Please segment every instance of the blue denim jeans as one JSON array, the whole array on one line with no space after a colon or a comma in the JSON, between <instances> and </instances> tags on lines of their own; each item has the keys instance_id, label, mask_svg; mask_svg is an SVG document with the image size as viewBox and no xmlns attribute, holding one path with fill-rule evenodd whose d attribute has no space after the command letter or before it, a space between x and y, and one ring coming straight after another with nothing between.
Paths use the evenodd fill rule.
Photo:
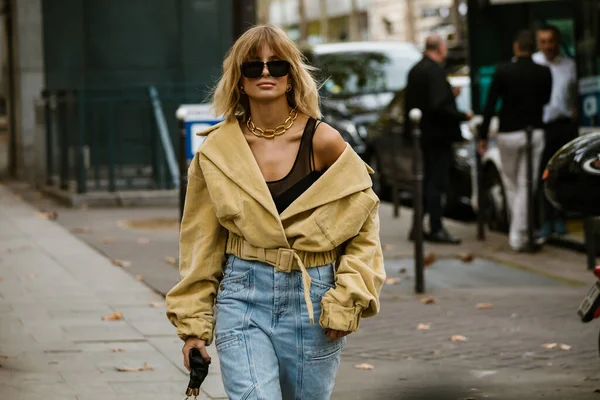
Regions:
<instances>
[{"instance_id":1,"label":"blue denim jeans","mask_svg":"<svg viewBox=\"0 0 600 400\"><path fill-rule=\"evenodd\" d=\"M340 360L340 353L345 343L345 338L329 343L324 330L318 323L321 311L320 301L325 293L335 286L333 264L307 269L312 279L310 294L314 308L315 325L311 325L304 300L301 272L284 273L265 263L245 260L229 255L224 268L224 277L218 289L215 339L225 390L231 400L255 399L266 400L289 399L324 400L330 398Z\"/></svg>"}]
</instances>

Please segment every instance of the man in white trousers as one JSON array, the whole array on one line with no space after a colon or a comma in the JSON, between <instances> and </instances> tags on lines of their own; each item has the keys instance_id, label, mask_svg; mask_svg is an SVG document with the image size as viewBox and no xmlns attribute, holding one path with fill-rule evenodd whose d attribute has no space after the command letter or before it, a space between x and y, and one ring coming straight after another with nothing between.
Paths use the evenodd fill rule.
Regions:
<instances>
[{"instance_id":1,"label":"man in white trousers","mask_svg":"<svg viewBox=\"0 0 600 400\"><path fill-rule=\"evenodd\" d=\"M479 152L486 152L490 121L494 114L498 100L502 99L502 106L499 115L500 122L497 143L506 180L506 192L510 210L510 221L509 244L514 251L525 251L527 244L527 189L526 128L530 126L534 129L532 139L533 176L537 178L541 158L544 148L543 113L544 107L550 100L552 85L552 76L549 68L535 63L531 58L535 48L535 35L529 31L520 31L513 44L514 57L509 63L498 65L492 81L484 113L484 119L479 136Z\"/></svg>"}]
</instances>

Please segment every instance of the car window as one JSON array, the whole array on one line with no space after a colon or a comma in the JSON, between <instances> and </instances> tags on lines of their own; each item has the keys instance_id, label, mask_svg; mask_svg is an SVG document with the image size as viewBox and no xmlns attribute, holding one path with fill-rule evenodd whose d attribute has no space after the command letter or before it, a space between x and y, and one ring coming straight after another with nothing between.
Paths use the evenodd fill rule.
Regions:
<instances>
[{"instance_id":1,"label":"car window","mask_svg":"<svg viewBox=\"0 0 600 400\"><path fill-rule=\"evenodd\" d=\"M404 55L391 52L378 52L358 51L356 52L339 52L328 54L320 54L314 57L315 65L320 69L319 77L323 85L324 95L339 96L383 92L395 92L405 87L408 71L418 61L418 57Z\"/></svg>"}]
</instances>

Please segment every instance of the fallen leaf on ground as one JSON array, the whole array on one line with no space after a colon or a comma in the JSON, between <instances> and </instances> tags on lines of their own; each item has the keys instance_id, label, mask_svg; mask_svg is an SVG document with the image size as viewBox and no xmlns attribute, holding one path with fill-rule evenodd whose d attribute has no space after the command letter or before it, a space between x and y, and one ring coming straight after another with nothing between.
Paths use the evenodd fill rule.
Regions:
<instances>
[{"instance_id":1,"label":"fallen leaf on ground","mask_svg":"<svg viewBox=\"0 0 600 400\"><path fill-rule=\"evenodd\" d=\"M477 308L481 310L492 309L493 307L493 305L489 303L479 303L478 305L477 303Z\"/></svg>"},{"instance_id":2,"label":"fallen leaf on ground","mask_svg":"<svg viewBox=\"0 0 600 400\"><path fill-rule=\"evenodd\" d=\"M125 268L132 266L130 261L115 259L117 260L112 260L112 263L113 265Z\"/></svg>"},{"instance_id":3,"label":"fallen leaf on ground","mask_svg":"<svg viewBox=\"0 0 600 400\"><path fill-rule=\"evenodd\" d=\"M364 370L373 370L376 368L372 365L367 363L364 363L355 365L356 370L357 369Z\"/></svg>"},{"instance_id":4,"label":"fallen leaf on ground","mask_svg":"<svg viewBox=\"0 0 600 400\"><path fill-rule=\"evenodd\" d=\"M0 355L0 359L8 359L8 356L4 355Z\"/></svg>"},{"instance_id":5,"label":"fallen leaf on ground","mask_svg":"<svg viewBox=\"0 0 600 400\"><path fill-rule=\"evenodd\" d=\"M59 361L56 360L52 360L47 363L50 365L54 365L59 364Z\"/></svg>"},{"instance_id":6,"label":"fallen leaf on ground","mask_svg":"<svg viewBox=\"0 0 600 400\"><path fill-rule=\"evenodd\" d=\"M166 257L165 260L168 264L175 265L177 262L176 258L172 257Z\"/></svg>"},{"instance_id":7,"label":"fallen leaf on ground","mask_svg":"<svg viewBox=\"0 0 600 400\"><path fill-rule=\"evenodd\" d=\"M570 350L572 346L564 344L560 344L560 346L559 346L561 350L568 351Z\"/></svg>"},{"instance_id":8,"label":"fallen leaf on ground","mask_svg":"<svg viewBox=\"0 0 600 400\"><path fill-rule=\"evenodd\" d=\"M115 239L111 237L106 237L102 239L102 242L105 244L114 243L115 241Z\"/></svg>"},{"instance_id":9,"label":"fallen leaf on ground","mask_svg":"<svg viewBox=\"0 0 600 400\"><path fill-rule=\"evenodd\" d=\"M391 250L396 246L389 244L384 244L383 249L384 251Z\"/></svg>"},{"instance_id":10,"label":"fallen leaf on ground","mask_svg":"<svg viewBox=\"0 0 600 400\"><path fill-rule=\"evenodd\" d=\"M432 297L423 297L420 299L420 303L423 304L437 304L438 300Z\"/></svg>"},{"instance_id":11,"label":"fallen leaf on ground","mask_svg":"<svg viewBox=\"0 0 600 400\"><path fill-rule=\"evenodd\" d=\"M71 233L76 234L87 234L92 232L92 229L88 227L75 227L70 230Z\"/></svg>"},{"instance_id":12,"label":"fallen leaf on ground","mask_svg":"<svg viewBox=\"0 0 600 400\"><path fill-rule=\"evenodd\" d=\"M122 313L118 312L116 312L112 314L107 316L102 317L102 320L107 321L123 320L123 316Z\"/></svg>"},{"instance_id":13,"label":"fallen leaf on ground","mask_svg":"<svg viewBox=\"0 0 600 400\"><path fill-rule=\"evenodd\" d=\"M552 349L556 348L558 344L556 343L546 343L548 344L543 344L542 347L548 349Z\"/></svg>"},{"instance_id":14,"label":"fallen leaf on ground","mask_svg":"<svg viewBox=\"0 0 600 400\"><path fill-rule=\"evenodd\" d=\"M136 275L135 278L138 281L143 281L144 279L143 275Z\"/></svg>"},{"instance_id":15,"label":"fallen leaf on ground","mask_svg":"<svg viewBox=\"0 0 600 400\"><path fill-rule=\"evenodd\" d=\"M141 237L142 238L138 238L137 241L138 244L148 244L150 243L150 239Z\"/></svg>"},{"instance_id":16,"label":"fallen leaf on ground","mask_svg":"<svg viewBox=\"0 0 600 400\"><path fill-rule=\"evenodd\" d=\"M426 254L424 258L424 266L426 267L431 265L436 261L436 257L435 253L431 252L427 254Z\"/></svg>"},{"instance_id":17,"label":"fallen leaf on ground","mask_svg":"<svg viewBox=\"0 0 600 400\"><path fill-rule=\"evenodd\" d=\"M419 323L417 327L417 330L429 330L431 326L431 324L427 324Z\"/></svg>"},{"instance_id":18,"label":"fallen leaf on ground","mask_svg":"<svg viewBox=\"0 0 600 400\"><path fill-rule=\"evenodd\" d=\"M29 279L33 279L32 280L37 278L37 275L32 273L28 273L30 274L27 274L27 276Z\"/></svg>"},{"instance_id":19,"label":"fallen leaf on ground","mask_svg":"<svg viewBox=\"0 0 600 400\"><path fill-rule=\"evenodd\" d=\"M166 307L166 303L164 302L154 302L150 303L151 306L155 308L157 308Z\"/></svg>"},{"instance_id":20,"label":"fallen leaf on ground","mask_svg":"<svg viewBox=\"0 0 600 400\"><path fill-rule=\"evenodd\" d=\"M400 268L399 272L400 274L404 274L407 273L407 269L405 267L401 267L403 268Z\"/></svg>"},{"instance_id":21,"label":"fallen leaf on ground","mask_svg":"<svg viewBox=\"0 0 600 400\"><path fill-rule=\"evenodd\" d=\"M471 253L460 253L459 256L458 256L461 261L466 263L471 262L474 260L474 255Z\"/></svg>"},{"instance_id":22,"label":"fallen leaf on ground","mask_svg":"<svg viewBox=\"0 0 600 400\"><path fill-rule=\"evenodd\" d=\"M80 206L80 210L88 210L89 208L88 204L85 203Z\"/></svg>"},{"instance_id":23,"label":"fallen leaf on ground","mask_svg":"<svg viewBox=\"0 0 600 400\"><path fill-rule=\"evenodd\" d=\"M400 283L401 281L401 279L396 277L387 277L385 280L385 284L388 285L395 285Z\"/></svg>"},{"instance_id":24,"label":"fallen leaf on ground","mask_svg":"<svg viewBox=\"0 0 600 400\"><path fill-rule=\"evenodd\" d=\"M437 356L441 355L441 350L433 350L431 354L435 356Z\"/></svg>"},{"instance_id":25,"label":"fallen leaf on ground","mask_svg":"<svg viewBox=\"0 0 600 400\"><path fill-rule=\"evenodd\" d=\"M51 220L56 220L58 216L59 215L55 212L51 211L42 211L38 213L38 217L42 219Z\"/></svg>"},{"instance_id":26,"label":"fallen leaf on ground","mask_svg":"<svg viewBox=\"0 0 600 400\"><path fill-rule=\"evenodd\" d=\"M34 247L30 244L24 244L26 245L22 245L10 248L11 247L5 248L0 248L0 253L10 253L33 248Z\"/></svg>"},{"instance_id":27,"label":"fallen leaf on ground","mask_svg":"<svg viewBox=\"0 0 600 400\"><path fill-rule=\"evenodd\" d=\"M452 337L451 335L450 341L455 342L464 342L468 341L468 338L464 336L460 335L453 335Z\"/></svg>"},{"instance_id":28,"label":"fallen leaf on ground","mask_svg":"<svg viewBox=\"0 0 600 400\"><path fill-rule=\"evenodd\" d=\"M112 351L110 352L119 353L124 351L124 349L120 348L114 348L110 350Z\"/></svg>"},{"instance_id":29,"label":"fallen leaf on ground","mask_svg":"<svg viewBox=\"0 0 600 400\"><path fill-rule=\"evenodd\" d=\"M144 365L140 367L115 367L117 371L122 372L137 372L148 371L152 371L155 369L145 363L144 364Z\"/></svg>"}]
</instances>

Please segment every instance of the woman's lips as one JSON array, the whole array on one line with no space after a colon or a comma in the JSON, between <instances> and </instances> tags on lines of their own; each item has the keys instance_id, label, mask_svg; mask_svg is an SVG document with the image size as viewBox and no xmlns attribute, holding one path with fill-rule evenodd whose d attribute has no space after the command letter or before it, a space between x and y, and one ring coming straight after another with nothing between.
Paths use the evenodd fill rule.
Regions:
<instances>
[{"instance_id":1,"label":"woman's lips","mask_svg":"<svg viewBox=\"0 0 600 400\"><path fill-rule=\"evenodd\" d=\"M258 87L263 88L271 88L275 86L273 83L261 83L257 85Z\"/></svg>"}]
</instances>

